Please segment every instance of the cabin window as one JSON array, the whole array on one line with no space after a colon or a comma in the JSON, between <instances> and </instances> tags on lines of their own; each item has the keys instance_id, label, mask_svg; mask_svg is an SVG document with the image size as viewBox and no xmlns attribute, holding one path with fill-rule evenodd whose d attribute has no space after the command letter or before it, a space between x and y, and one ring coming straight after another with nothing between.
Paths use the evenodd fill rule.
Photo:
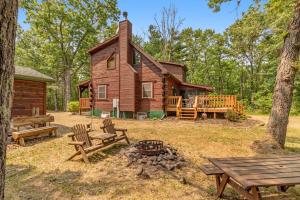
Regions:
<instances>
[{"instance_id":1,"label":"cabin window","mask_svg":"<svg viewBox=\"0 0 300 200\"><path fill-rule=\"evenodd\" d=\"M141 63L141 55L138 51L134 50L133 53L133 65L137 65Z\"/></svg>"},{"instance_id":2,"label":"cabin window","mask_svg":"<svg viewBox=\"0 0 300 200\"><path fill-rule=\"evenodd\" d=\"M107 69L115 69L116 67L116 56L114 52L108 59L107 62Z\"/></svg>"},{"instance_id":3,"label":"cabin window","mask_svg":"<svg viewBox=\"0 0 300 200\"><path fill-rule=\"evenodd\" d=\"M107 85L99 85L98 88L98 99L106 99L107 97Z\"/></svg>"},{"instance_id":4,"label":"cabin window","mask_svg":"<svg viewBox=\"0 0 300 200\"><path fill-rule=\"evenodd\" d=\"M142 97L145 98L153 98L153 86L152 82L145 82L143 83L142 84Z\"/></svg>"}]
</instances>

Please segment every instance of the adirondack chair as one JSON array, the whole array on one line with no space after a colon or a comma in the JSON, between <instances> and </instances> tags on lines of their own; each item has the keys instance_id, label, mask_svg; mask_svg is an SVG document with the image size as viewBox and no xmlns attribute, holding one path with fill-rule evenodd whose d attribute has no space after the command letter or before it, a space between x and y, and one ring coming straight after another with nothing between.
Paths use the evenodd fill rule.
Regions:
<instances>
[{"instance_id":1,"label":"adirondack chair","mask_svg":"<svg viewBox=\"0 0 300 200\"><path fill-rule=\"evenodd\" d=\"M72 138L72 142L67 143L70 145L72 145L75 147L76 153L75 153L66 160L70 160L76 156L81 154L82 157L85 163L89 163L89 160L87 156L88 153L95 151L104 147L104 145L102 144L98 144L94 145L91 140L92 139L88 134L87 129L86 131L86 126L81 124L78 124L73 127L72 128L73 134L72 134L68 136Z\"/></svg>"},{"instance_id":2,"label":"adirondack chair","mask_svg":"<svg viewBox=\"0 0 300 200\"><path fill-rule=\"evenodd\" d=\"M108 144L115 143L121 140L126 140L127 143L130 144L130 142L126 134L127 130L128 129L117 128L116 129L114 124L113 124L111 119L108 118L103 120L103 125L104 126L100 127L103 131L104 133L98 136L92 138L95 139L99 139L103 142L101 143ZM119 132L121 132L121 134L116 134Z\"/></svg>"}]
</instances>

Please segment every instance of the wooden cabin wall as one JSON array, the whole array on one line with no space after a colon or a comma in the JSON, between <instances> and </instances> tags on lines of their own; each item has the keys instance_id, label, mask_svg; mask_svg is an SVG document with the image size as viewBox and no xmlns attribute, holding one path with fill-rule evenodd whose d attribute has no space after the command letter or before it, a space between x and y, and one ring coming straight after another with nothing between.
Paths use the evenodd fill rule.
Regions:
<instances>
[{"instance_id":1,"label":"wooden cabin wall","mask_svg":"<svg viewBox=\"0 0 300 200\"><path fill-rule=\"evenodd\" d=\"M41 115L45 115L46 113L46 84L45 82L41 82L25 80L19 80L15 79L14 82L14 92L12 108L12 117L19 116L32 116L32 111L33 107L38 107L39 109L39 114Z\"/></svg>"},{"instance_id":2,"label":"wooden cabin wall","mask_svg":"<svg viewBox=\"0 0 300 200\"><path fill-rule=\"evenodd\" d=\"M137 111L141 112L152 111L160 111L164 109L163 106L163 76L159 68L158 68L149 60L143 56L142 55L141 61L141 65L137 66L135 66L136 71L138 72L136 84L136 93ZM145 82L152 82L153 88L153 98L150 99L142 98L142 83Z\"/></svg>"},{"instance_id":3,"label":"wooden cabin wall","mask_svg":"<svg viewBox=\"0 0 300 200\"><path fill-rule=\"evenodd\" d=\"M99 51L93 54L92 54L91 58L92 68L91 72L92 76L92 83L94 91L95 97L95 108L100 110L103 111L112 111L113 109L113 104L112 102L114 98L119 98L119 86L120 82L119 75L119 57L118 42L116 42ZM98 99L98 86L103 84L107 86L107 99L103 100ZM115 53L116 57L116 68L114 69L107 69L107 60L112 53Z\"/></svg>"}]
</instances>

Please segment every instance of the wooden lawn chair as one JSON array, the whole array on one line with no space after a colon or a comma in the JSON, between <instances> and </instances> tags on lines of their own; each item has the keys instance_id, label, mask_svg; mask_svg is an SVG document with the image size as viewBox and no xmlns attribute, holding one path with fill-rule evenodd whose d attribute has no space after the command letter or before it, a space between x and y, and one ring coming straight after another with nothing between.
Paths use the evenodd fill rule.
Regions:
<instances>
[{"instance_id":1,"label":"wooden lawn chair","mask_svg":"<svg viewBox=\"0 0 300 200\"><path fill-rule=\"evenodd\" d=\"M76 153L75 153L66 160L70 160L76 156L81 154L82 157L85 163L89 163L89 160L87 156L88 153L95 151L104 147L104 145L93 145L91 139L91 138L88 134L86 128L86 126L81 124L78 124L73 127L72 128L73 134L72 134L68 136L72 138L72 142L67 143L70 145L72 145L75 147Z\"/></svg>"}]
</instances>

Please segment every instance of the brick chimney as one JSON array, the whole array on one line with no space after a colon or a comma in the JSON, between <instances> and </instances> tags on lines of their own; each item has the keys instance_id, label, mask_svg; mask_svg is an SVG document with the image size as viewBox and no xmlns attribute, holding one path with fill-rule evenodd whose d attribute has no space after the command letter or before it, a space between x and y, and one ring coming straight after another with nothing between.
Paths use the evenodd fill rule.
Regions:
<instances>
[{"instance_id":1,"label":"brick chimney","mask_svg":"<svg viewBox=\"0 0 300 200\"><path fill-rule=\"evenodd\" d=\"M119 24L119 36L120 54L120 63L121 65L125 63L132 64L132 51L130 50L129 43L131 42L132 38L132 25L130 21L126 19L126 20L121 21Z\"/></svg>"},{"instance_id":2,"label":"brick chimney","mask_svg":"<svg viewBox=\"0 0 300 200\"><path fill-rule=\"evenodd\" d=\"M132 69L132 47L130 43L132 39L132 25L128 19L121 21L119 24L119 53L120 71L119 69L120 77L120 91L119 89L120 95L120 111L124 111L135 112L136 108L135 107L135 97L136 93L135 89L136 85L136 75L134 71Z\"/></svg>"}]
</instances>

